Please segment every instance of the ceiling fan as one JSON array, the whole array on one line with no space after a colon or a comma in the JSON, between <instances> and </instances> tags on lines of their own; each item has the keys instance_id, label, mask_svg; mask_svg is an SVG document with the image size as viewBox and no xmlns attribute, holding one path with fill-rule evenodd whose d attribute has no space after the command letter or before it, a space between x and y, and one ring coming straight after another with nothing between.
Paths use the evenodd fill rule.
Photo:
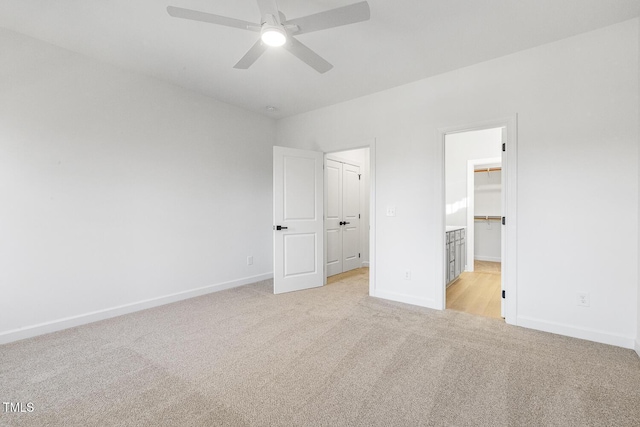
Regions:
<instances>
[{"instance_id":1,"label":"ceiling fan","mask_svg":"<svg viewBox=\"0 0 640 427\"><path fill-rule=\"evenodd\" d=\"M278 9L276 0L257 0L261 15L260 25L253 23L228 17L172 6L167 7L168 14L174 17L205 22L252 31L259 32L261 36L258 40L233 68L247 69L266 51L269 46L281 46L320 73L324 73L330 70L333 66L309 48L297 40L293 36L364 21L370 19L370 11L368 3L364 1L295 19L287 20L282 12Z\"/></svg>"}]
</instances>

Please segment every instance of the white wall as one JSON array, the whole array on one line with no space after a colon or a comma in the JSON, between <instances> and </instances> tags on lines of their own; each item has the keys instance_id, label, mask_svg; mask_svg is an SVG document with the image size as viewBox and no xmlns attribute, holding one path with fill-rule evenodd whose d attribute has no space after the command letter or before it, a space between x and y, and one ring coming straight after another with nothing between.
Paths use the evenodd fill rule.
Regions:
<instances>
[{"instance_id":1,"label":"white wall","mask_svg":"<svg viewBox=\"0 0 640 427\"><path fill-rule=\"evenodd\" d=\"M442 188L443 147L438 138L438 129L506 118L518 113L517 264L517 312L515 324L630 347L636 335L638 266L638 18L606 28L326 108L278 121L278 145L331 151L348 147L349 142L376 138L376 223L375 296L436 307L436 289L442 285L443 249L440 245L444 210ZM576 292L590 292L591 307L576 306ZM396 205L396 217L384 216L388 205ZM412 269L412 281L403 280L404 269Z\"/></svg>"},{"instance_id":2,"label":"white wall","mask_svg":"<svg viewBox=\"0 0 640 427\"><path fill-rule=\"evenodd\" d=\"M0 343L172 300L269 277L272 272L272 148L275 138L275 121L232 107L157 80L117 69L6 30L0 30L0 223ZM254 265L247 266L248 255L254 256Z\"/></svg>"},{"instance_id":3,"label":"white wall","mask_svg":"<svg viewBox=\"0 0 640 427\"><path fill-rule=\"evenodd\" d=\"M370 152L369 148L361 148L359 149L342 151L331 153L329 155L342 159L353 161L360 165L361 180L361 187L363 190L360 195L361 227L360 240L361 258L362 266L369 266L369 234L370 182Z\"/></svg>"}]
</instances>

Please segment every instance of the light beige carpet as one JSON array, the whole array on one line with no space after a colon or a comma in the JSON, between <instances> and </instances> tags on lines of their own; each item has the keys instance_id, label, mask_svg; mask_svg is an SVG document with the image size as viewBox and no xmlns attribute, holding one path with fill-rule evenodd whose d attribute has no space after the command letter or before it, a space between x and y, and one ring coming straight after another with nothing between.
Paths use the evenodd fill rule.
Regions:
<instances>
[{"instance_id":1,"label":"light beige carpet","mask_svg":"<svg viewBox=\"0 0 640 427\"><path fill-rule=\"evenodd\" d=\"M274 296L270 280L7 345L0 346L0 401L34 403L34 412L13 414L0 412L0 426L296 426L417 426L421 425L492 426L640 426L640 360L633 351L509 326L500 321L451 311L439 312L368 297L367 274L354 274L320 289Z\"/></svg>"}]
</instances>

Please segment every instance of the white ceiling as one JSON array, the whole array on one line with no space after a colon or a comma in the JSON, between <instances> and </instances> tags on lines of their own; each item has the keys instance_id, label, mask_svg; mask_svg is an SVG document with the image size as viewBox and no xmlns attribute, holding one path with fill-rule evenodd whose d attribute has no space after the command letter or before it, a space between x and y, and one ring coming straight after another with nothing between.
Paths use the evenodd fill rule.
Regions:
<instances>
[{"instance_id":1,"label":"white ceiling","mask_svg":"<svg viewBox=\"0 0 640 427\"><path fill-rule=\"evenodd\" d=\"M249 70L233 69L234 65L257 39L258 33L170 17L165 10L169 4L254 22L261 20L256 0L3 0L0 4L0 26L115 65L159 78L237 106L277 118L311 110L466 66L633 18L640 14L640 0L369 0L372 20L300 36L297 38L335 66L326 74L319 74L286 51L271 47ZM290 19L354 3L359 0L278 0L279 9ZM266 105L278 107L276 112L267 112Z\"/></svg>"}]
</instances>

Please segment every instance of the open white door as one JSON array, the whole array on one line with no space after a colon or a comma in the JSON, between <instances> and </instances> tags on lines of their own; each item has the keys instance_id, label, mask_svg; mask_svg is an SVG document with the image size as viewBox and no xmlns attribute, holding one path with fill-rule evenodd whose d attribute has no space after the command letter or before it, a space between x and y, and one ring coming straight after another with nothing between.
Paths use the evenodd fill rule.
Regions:
<instances>
[{"instance_id":1,"label":"open white door","mask_svg":"<svg viewBox=\"0 0 640 427\"><path fill-rule=\"evenodd\" d=\"M273 150L273 164L274 246L274 293L276 294L322 286L324 278L323 269L324 244L323 237L323 153L275 146Z\"/></svg>"}]
</instances>

